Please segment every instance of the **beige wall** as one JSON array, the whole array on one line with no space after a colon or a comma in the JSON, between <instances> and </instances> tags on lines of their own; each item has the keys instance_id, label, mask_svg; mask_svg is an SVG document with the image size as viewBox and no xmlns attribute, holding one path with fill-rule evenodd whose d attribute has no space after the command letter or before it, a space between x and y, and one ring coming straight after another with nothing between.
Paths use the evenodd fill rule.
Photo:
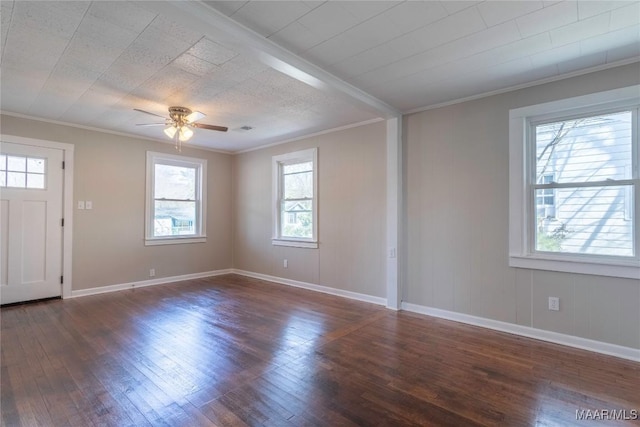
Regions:
<instances>
[{"instance_id":1,"label":"beige wall","mask_svg":"<svg viewBox=\"0 0 640 427\"><path fill-rule=\"evenodd\" d=\"M145 151L174 152L171 145L5 116L2 117L2 133L75 144L75 200L93 200L93 211L74 211L74 290L149 279L149 268L156 268L157 278L236 267L244 270L385 298L385 233L386 173L385 122L379 122L232 156L185 148L184 155L208 158L208 243L145 247L143 243L144 225ZM633 280L509 268L508 263L508 109L640 83L640 65L635 64L411 115L405 118L406 210L404 219L407 239L402 296L406 302L572 335L640 349L640 282ZM319 147L319 249L305 249L271 245L272 217L271 156L312 147ZM561 312L547 311L547 297L561 297ZM283 259L288 259L288 269L283 267Z\"/></svg>"},{"instance_id":2,"label":"beige wall","mask_svg":"<svg viewBox=\"0 0 640 427\"><path fill-rule=\"evenodd\" d=\"M386 141L385 121L372 124L353 128L241 154L234 156L234 267L240 269L385 298L385 271ZM272 245L272 156L312 147L318 147L319 209L319 249L290 248ZM288 259L288 269L283 267L283 259Z\"/></svg>"},{"instance_id":3,"label":"beige wall","mask_svg":"<svg viewBox=\"0 0 640 427\"><path fill-rule=\"evenodd\" d=\"M208 159L207 243L152 246L144 246L144 227L146 150L175 153L174 147L168 144L63 126L2 115L2 134L12 135L68 143L75 145L74 208L79 200L92 200L93 210L74 210L73 239L73 290L78 290L150 279L149 268L155 268L157 278L232 268L231 201L231 156L209 151L183 148L183 155Z\"/></svg>"},{"instance_id":4,"label":"beige wall","mask_svg":"<svg viewBox=\"0 0 640 427\"><path fill-rule=\"evenodd\" d=\"M640 281L634 280L508 268L508 125L509 109L640 83L640 65L637 63L613 69L411 115L405 119L407 159L407 282L403 292L406 302L498 320L640 349ZM561 312L552 312L547 309L548 296L561 297Z\"/></svg>"}]
</instances>

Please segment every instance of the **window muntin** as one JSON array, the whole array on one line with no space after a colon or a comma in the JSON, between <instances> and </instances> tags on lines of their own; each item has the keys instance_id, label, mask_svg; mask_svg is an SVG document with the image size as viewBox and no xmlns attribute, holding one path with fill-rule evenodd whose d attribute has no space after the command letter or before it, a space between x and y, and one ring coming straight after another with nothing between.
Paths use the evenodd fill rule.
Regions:
<instances>
[{"instance_id":1,"label":"window muntin","mask_svg":"<svg viewBox=\"0 0 640 427\"><path fill-rule=\"evenodd\" d=\"M147 152L147 198L146 243L153 244L203 242L206 236L205 210L206 206L206 160L170 155L159 153Z\"/></svg>"},{"instance_id":2,"label":"window muntin","mask_svg":"<svg viewBox=\"0 0 640 427\"><path fill-rule=\"evenodd\" d=\"M534 160L535 182L530 185L535 201L535 227L533 252L548 252L587 255L599 255L621 257L634 257L636 249L633 224L624 218L626 210L625 199L634 185L631 174L633 159L632 127L634 110L626 109L622 111L599 114L591 114L565 120L558 120L547 123L532 124L532 143L535 151Z\"/></svg>"},{"instance_id":3,"label":"window muntin","mask_svg":"<svg viewBox=\"0 0 640 427\"><path fill-rule=\"evenodd\" d=\"M312 247L317 247L317 177L316 163L317 149L311 149L273 157L274 181L274 224L273 243L277 245Z\"/></svg>"},{"instance_id":4,"label":"window muntin","mask_svg":"<svg viewBox=\"0 0 640 427\"><path fill-rule=\"evenodd\" d=\"M46 159L44 158L2 154L0 157L0 187L30 189L46 189Z\"/></svg>"}]
</instances>

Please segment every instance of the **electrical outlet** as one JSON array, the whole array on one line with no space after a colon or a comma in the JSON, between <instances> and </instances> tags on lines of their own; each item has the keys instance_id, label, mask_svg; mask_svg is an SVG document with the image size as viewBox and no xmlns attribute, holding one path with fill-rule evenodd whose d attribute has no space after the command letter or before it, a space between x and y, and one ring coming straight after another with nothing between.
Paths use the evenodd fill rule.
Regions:
<instances>
[{"instance_id":1,"label":"electrical outlet","mask_svg":"<svg viewBox=\"0 0 640 427\"><path fill-rule=\"evenodd\" d=\"M92 210L93 206L92 208L92 201L86 201L85 204L85 209L88 210Z\"/></svg>"},{"instance_id":2,"label":"electrical outlet","mask_svg":"<svg viewBox=\"0 0 640 427\"><path fill-rule=\"evenodd\" d=\"M548 309L552 311L559 311L560 307L559 298L557 297L549 297L548 302Z\"/></svg>"},{"instance_id":3,"label":"electrical outlet","mask_svg":"<svg viewBox=\"0 0 640 427\"><path fill-rule=\"evenodd\" d=\"M155 277L155 269L153 268L149 270L149 277Z\"/></svg>"},{"instance_id":4,"label":"electrical outlet","mask_svg":"<svg viewBox=\"0 0 640 427\"><path fill-rule=\"evenodd\" d=\"M288 268L288 260L286 259L285 258L283 264L284 268Z\"/></svg>"},{"instance_id":5,"label":"electrical outlet","mask_svg":"<svg viewBox=\"0 0 640 427\"><path fill-rule=\"evenodd\" d=\"M85 208L85 202L83 201L78 201L77 204L77 209L82 210L86 209Z\"/></svg>"}]
</instances>

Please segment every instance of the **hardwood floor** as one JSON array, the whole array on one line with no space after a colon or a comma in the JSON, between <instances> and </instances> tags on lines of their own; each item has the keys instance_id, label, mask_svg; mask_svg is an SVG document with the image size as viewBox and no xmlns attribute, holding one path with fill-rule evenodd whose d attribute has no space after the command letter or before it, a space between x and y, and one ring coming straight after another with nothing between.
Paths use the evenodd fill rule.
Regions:
<instances>
[{"instance_id":1,"label":"hardwood floor","mask_svg":"<svg viewBox=\"0 0 640 427\"><path fill-rule=\"evenodd\" d=\"M94 425L127 426L163 425L174 426L297 426L408 425L459 426L502 425L506 426L639 425L639 420L576 420L576 410L615 410L630 419L640 408L640 364L583 351L406 312L394 312L378 306L232 275L66 300L56 300L1 309L1 399L2 426L90 426Z\"/></svg>"}]
</instances>

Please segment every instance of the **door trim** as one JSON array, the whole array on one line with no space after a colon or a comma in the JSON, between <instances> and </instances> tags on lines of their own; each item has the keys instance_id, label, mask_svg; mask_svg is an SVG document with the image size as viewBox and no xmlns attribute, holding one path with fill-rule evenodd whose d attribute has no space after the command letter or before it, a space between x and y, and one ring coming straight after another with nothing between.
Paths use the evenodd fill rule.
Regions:
<instances>
[{"instance_id":1,"label":"door trim","mask_svg":"<svg viewBox=\"0 0 640 427\"><path fill-rule=\"evenodd\" d=\"M72 254L73 232L73 194L74 160L74 145L70 144L53 141L29 138L12 135L0 134L0 141L5 142L47 148L59 149L63 151L63 160L65 163L65 168L63 171L63 207L64 227L62 233L63 252L62 253L62 273L64 277L62 288L62 299L69 298L72 296Z\"/></svg>"}]
</instances>

